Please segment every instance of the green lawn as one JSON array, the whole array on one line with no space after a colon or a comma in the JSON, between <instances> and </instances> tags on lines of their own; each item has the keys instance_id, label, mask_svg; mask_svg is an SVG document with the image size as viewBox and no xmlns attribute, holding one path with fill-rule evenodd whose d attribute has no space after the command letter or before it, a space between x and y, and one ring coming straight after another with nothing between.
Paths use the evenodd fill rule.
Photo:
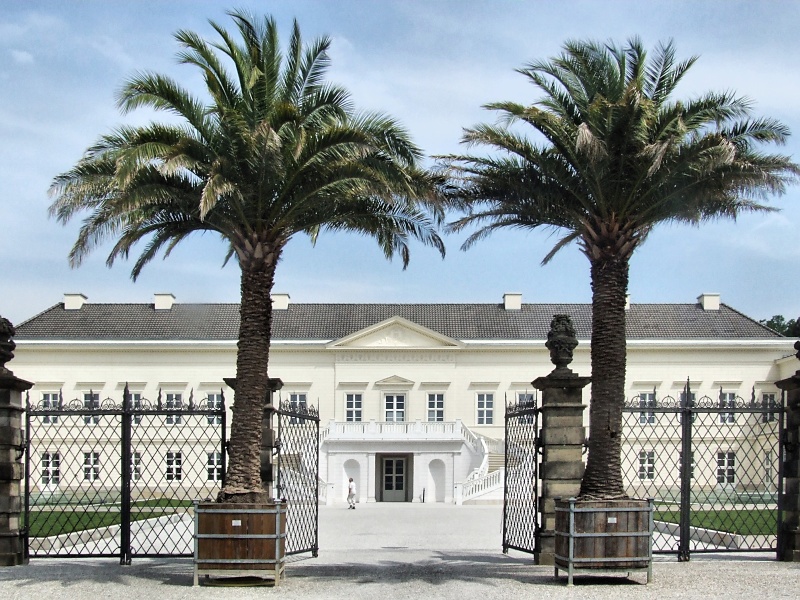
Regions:
<instances>
[{"instance_id":1,"label":"green lawn","mask_svg":"<svg viewBox=\"0 0 800 600\"><path fill-rule=\"evenodd\" d=\"M30 537L45 537L70 533L83 530L116 525L120 525L120 512L113 507L108 510L95 510L91 509L79 512L55 510L32 510L30 517ZM143 506L137 503L131 510L131 520L136 521L159 517L173 513L174 511L155 508L144 510L137 509L137 506ZM155 507L174 507L176 504L154 504Z\"/></svg>"},{"instance_id":2,"label":"green lawn","mask_svg":"<svg viewBox=\"0 0 800 600\"><path fill-rule=\"evenodd\" d=\"M691 513L690 522L691 526L745 535L775 535L777 531L777 510L763 509L729 509L731 510L710 511L698 510ZM680 515L679 510L661 509L655 509L654 520L679 524Z\"/></svg>"}]
</instances>

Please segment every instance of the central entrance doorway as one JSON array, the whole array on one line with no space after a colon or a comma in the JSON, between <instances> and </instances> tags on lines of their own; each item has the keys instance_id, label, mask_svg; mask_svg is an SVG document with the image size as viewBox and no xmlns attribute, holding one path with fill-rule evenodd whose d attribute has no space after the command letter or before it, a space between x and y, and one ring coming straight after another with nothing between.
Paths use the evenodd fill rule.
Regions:
<instances>
[{"instance_id":1,"label":"central entrance doorway","mask_svg":"<svg viewBox=\"0 0 800 600\"><path fill-rule=\"evenodd\" d=\"M406 502L410 500L410 489L412 480L410 470L411 463L409 455L384 455L380 457L380 481L379 486L380 494L379 501L388 502Z\"/></svg>"}]
</instances>

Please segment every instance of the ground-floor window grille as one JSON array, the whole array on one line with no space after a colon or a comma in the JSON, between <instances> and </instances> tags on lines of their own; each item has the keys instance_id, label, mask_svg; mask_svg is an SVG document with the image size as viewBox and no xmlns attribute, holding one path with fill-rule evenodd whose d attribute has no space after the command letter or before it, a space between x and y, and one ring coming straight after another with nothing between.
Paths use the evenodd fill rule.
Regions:
<instances>
[{"instance_id":1,"label":"ground-floor window grille","mask_svg":"<svg viewBox=\"0 0 800 600\"><path fill-rule=\"evenodd\" d=\"M639 470L638 475L640 480L655 480L655 452L644 450L639 452Z\"/></svg>"},{"instance_id":2,"label":"ground-floor window grille","mask_svg":"<svg viewBox=\"0 0 800 600\"><path fill-rule=\"evenodd\" d=\"M60 483L60 452L43 452L41 456L41 483L45 486L54 486Z\"/></svg>"},{"instance_id":3,"label":"ground-floor window grille","mask_svg":"<svg viewBox=\"0 0 800 600\"><path fill-rule=\"evenodd\" d=\"M167 481L182 481L182 452L167 452L166 457L166 470L165 477Z\"/></svg>"},{"instance_id":4,"label":"ground-floor window grille","mask_svg":"<svg viewBox=\"0 0 800 600\"><path fill-rule=\"evenodd\" d=\"M736 454L732 451L719 451L717 454L717 483L727 485L736 483Z\"/></svg>"},{"instance_id":5,"label":"ground-floor window grille","mask_svg":"<svg viewBox=\"0 0 800 600\"><path fill-rule=\"evenodd\" d=\"M98 480L100 476L100 456L99 452L83 452L84 459L83 474L84 481L88 481L93 482Z\"/></svg>"},{"instance_id":6,"label":"ground-floor window grille","mask_svg":"<svg viewBox=\"0 0 800 600\"><path fill-rule=\"evenodd\" d=\"M221 452L207 452L207 480L215 482L222 481L222 456Z\"/></svg>"}]
</instances>

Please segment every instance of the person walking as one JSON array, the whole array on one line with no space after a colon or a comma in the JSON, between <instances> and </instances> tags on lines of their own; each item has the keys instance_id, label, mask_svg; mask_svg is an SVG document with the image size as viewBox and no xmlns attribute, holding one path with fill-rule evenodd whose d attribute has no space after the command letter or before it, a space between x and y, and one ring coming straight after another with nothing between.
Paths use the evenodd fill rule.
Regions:
<instances>
[{"instance_id":1,"label":"person walking","mask_svg":"<svg viewBox=\"0 0 800 600\"><path fill-rule=\"evenodd\" d=\"M349 479L347 501L349 505L347 509L355 509L356 486L352 477Z\"/></svg>"}]
</instances>

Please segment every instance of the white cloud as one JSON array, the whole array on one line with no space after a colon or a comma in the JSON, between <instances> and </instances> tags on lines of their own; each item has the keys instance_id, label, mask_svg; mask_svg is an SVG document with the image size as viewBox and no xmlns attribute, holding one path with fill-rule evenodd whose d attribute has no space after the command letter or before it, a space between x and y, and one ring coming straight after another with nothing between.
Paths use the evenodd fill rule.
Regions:
<instances>
[{"instance_id":1,"label":"white cloud","mask_svg":"<svg viewBox=\"0 0 800 600\"><path fill-rule=\"evenodd\" d=\"M34 56L30 53L26 51L13 49L12 48L11 53L12 57L15 63L23 65L35 63Z\"/></svg>"}]
</instances>

